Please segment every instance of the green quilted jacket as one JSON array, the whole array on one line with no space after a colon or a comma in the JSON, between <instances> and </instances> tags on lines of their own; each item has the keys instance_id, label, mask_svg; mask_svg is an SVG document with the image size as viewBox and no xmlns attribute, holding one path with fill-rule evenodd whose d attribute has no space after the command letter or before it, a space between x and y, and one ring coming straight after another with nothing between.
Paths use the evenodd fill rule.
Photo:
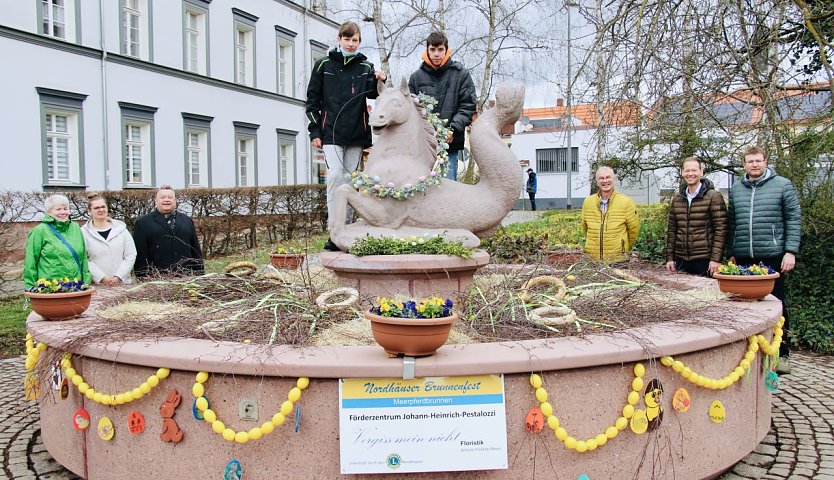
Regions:
<instances>
[{"instance_id":1,"label":"green quilted jacket","mask_svg":"<svg viewBox=\"0 0 834 480\"><path fill-rule=\"evenodd\" d=\"M67 277L71 279L77 278L88 284L92 281L88 265L88 261L83 236L79 226L73 221L59 222L51 215L45 215L41 223L32 228L28 235L25 251L23 280L26 289L33 287L41 277L47 280ZM77 253L81 266L80 272L71 252L49 227L49 223L53 224Z\"/></svg>"},{"instance_id":2,"label":"green quilted jacket","mask_svg":"<svg viewBox=\"0 0 834 480\"><path fill-rule=\"evenodd\" d=\"M777 175L773 167L769 167L761 179L750 181L746 175L732 186L732 193L728 211L729 233L727 244L727 256L762 258L780 256L786 252L798 254L800 246L801 224L801 213L798 199L793 185L787 178Z\"/></svg>"}]
</instances>

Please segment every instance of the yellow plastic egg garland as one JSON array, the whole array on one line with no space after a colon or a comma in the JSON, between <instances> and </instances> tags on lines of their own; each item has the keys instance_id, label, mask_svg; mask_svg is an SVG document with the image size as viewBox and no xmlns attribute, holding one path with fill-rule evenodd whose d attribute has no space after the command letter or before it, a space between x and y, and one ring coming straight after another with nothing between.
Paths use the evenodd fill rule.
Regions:
<instances>
[{"instance_id":1,"label":"yellow plastic egg garland","mask_svg":"<svg viewBox=\"0 0 834 480\"><path fill-rule=\"evenodd\" d=\"M206 392L205 384L209 378L208 372L198 372L195 378L195 383L191 389L195 397L195 407L203 413L203 420L210 424L213 431L221 436L227 441L242 444L257 440L273 432L275 428L286 423L286 417L290 415L294 407L294 403L300 399L302 390L306 389L309 385L309 378L301 377L296 381L296 385L287 393L287 400L281 403L279 411L274 414L271 419L265 422L259 427L255 427L247 431L245 430L237 431L227 426L217 418L217 413L208 408L208 403L205 398Z\"/></svg>"},{"instance_id":2,"label":"yellow plastic egg garland","mask_svg":"<svg viewBox=\"0 0 834 480\"><path fill-rule=\"evenodd\" d=\"M713 423L720 424L724 422L726 418L726 411L724 406L718 399L712 402L709 408L709 417Z\"/></svg>"},{"instance_id":3,"label":"yellow plastic egg garland","mask_svg":"<svg viewBox=\"0 0 834 480\"><path fill-rule=\"evenodd\" d=\"M564 443L565 447L581 453L592 451L605 445L607 441L616 437L620 431L628 427L630 418L634 418L635 412L634 405L639 401L643 384L642 378L645 374L645 367L639 363L634 366L634 377L631 384L632 390L627 397L627 401L622 410L623 416L617 418L614 425L606 427L605 431L585 440L578 440L570 435L553 412L553 405L547 401L551 398L543 385L543 380L539 374L531 374L529 381L534 390L534 395L540 403L540 409L546 420L546 425L553 431L556 439ZM642 416L647 429L649 422L645 411L641 410Z\"/></svg>"}]
</instances>

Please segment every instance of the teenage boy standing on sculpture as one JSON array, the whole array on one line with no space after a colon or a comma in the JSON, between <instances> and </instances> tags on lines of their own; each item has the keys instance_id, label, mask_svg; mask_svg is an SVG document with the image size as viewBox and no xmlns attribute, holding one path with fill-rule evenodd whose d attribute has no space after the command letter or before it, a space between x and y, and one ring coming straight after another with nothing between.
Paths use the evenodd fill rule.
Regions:
<instances>
[{"instance_id":1,"label":"teenage boy standing on sculpture","mask_svg":"<svg viewBox=\"0 0 834 480\"><path fill-rule=\"evenodd\" d=\"M411 75L408 85L412 94L426 94L437 100L436 111L441 119L447 120L451 135L446 140L449 145L448 152L449 168L446 177L455 181L457 177L458 156L464 145L466 127L470 125L476 108L475 88L470 73L458 62L451 60L452 51L448 47L448 38L442 32L431 32L426 41L427 48L422 56L423 64Z\"/></svg>"},{"instance_id":2,"label":"teenage boy standing on sculpture","mask_svg":"<svg viewBox=\"0 0 834 480\"><path fill-rule=\"evenodd\" d=\"M306 114L309 121L308 128L312 146L323 149L327 170L326 184L328 216L332 215L335 189L346 183L345 174L356 171L364 148L371 145L371 130L368 124L366 100L377 98L376 80L386 80L385 72L374 71L374 67L358 49L361 42L361 31L356 23L349 21L341 25L338 34L338 44L326 56L314 63L307 91ZM324 247L329 250L340 250L329 239ZM350 222L354 213L348 206L346 222Z\"/></svg>"}]
</instances>

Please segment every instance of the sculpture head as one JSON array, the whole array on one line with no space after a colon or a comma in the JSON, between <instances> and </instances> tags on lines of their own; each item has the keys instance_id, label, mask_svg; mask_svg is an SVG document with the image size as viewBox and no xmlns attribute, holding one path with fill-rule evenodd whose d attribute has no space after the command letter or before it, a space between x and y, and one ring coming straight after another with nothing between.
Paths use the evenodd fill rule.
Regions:
<instances>
[{"instance_id":1,"label":"sculpture head","mask_svg":"<svg viewBox=\"0 0 834 480\"><path fill-rule=\"evenodd\" d=\"M403 79L399 88L388 88L381 90L374 107L369 117L369 124L373 129L375 134L379 134L381 130L387 126L400 124L404 123L416 113L416 109L405 79Z\"/></svg>"}]
</instances>

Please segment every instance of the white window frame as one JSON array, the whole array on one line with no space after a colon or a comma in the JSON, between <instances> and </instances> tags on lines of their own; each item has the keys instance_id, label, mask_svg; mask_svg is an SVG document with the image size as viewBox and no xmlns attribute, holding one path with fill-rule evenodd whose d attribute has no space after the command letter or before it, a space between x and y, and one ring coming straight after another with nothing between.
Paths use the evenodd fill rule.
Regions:
<instances>
[{"instance_id":1,"label":"white window frame","mask_svg":"<svg viewBox=\"0 0 834 480\"><path fill-rule=\"evenodd\" d=\"M233 122L235 129L234 145L235 171L236 186L258 186L258 162L257 133L258 125L242 122Z\"/></svg>"},{"instance_id":2,"label":"white window frame","mask_svg":"<svg viewBox=\"0 0 834 480\"><path fill-rule=\"evenodd\" d=\"M123 102L119 102L121 109L121 143L122 159L121 168L124 188L152 188L155 184L155 158L154 115L157 108ZM135 137L131 134L138 130L139 135ZM136 158L140 160L136 164Z\"/></svg>"},{"instance_id":3,"label":"white window frame","mask_svg":"<svg viewBox=\"0 0 834 480\"><path fill-rule=\"evenodd\" d=\"M536 149L536 172L540 174L553 173L567 173L567 147L556 147L558 148ZM572 147L572 166L572 173L578 173L579 163L579 147ZM544 158L546 157L556 157L554 158Z\"/></svg>"},{"instance_id":4,"label":"white window frame","mask_svg":"<svg viewBox=\"0 0 834 480\"><path fill-rule=\"evenodd\" d=\"M209 75L209 34L208 9L201 5L201 0L183 0L183 70L202 75Z\"/></svg>"},{"instance_id":5,"label":"white window frame","mask_svg":"<svg viewBox=\"0 0 834 480\"><path fill-rule=\"evenodd\" d=\"M152 62L153 47L152 42L152 12L152 4L150 0L120 0L120 29L120 54ZM131 35L134 31L136 35L135 42ZM135 24L130 20L135 19Z\"/></svg>"},{"instance_id":6,"label":"white window frame","mask_svg":"<svg viewBox=\"0 0 834 480\"><path fill-rule=\"evenodd\" d=\"M40 100L41 135L42 143L42 177L44 186L82 186L84 182L83 113L82 105L87 95L61 91L40 87L36 87ZM66 160L64 165L59 164L59 150L56 145L61 141L66 141ZM66 119L66 128L62 131L56 129L58 116ZM60 177L56 174L60 168L66 168L66 173Z\"/></svg>"},{"instance_id":7,"label":"white window frame","mask_svg":"<svg viewBox=\"0 0 834 480\"><path fill-rule=\"evenodd\" d=\"M233 7L233 49L234 55L233 74L234 82L243 85L255 88L257 85L256 77L257 73L256 66L256 24L258 17Z\"/></svg>"},{"instance_id":8,"label":"white window frame","mask_svg":"<svg viewBox=\"0 0 834 480\"><path fill-rule=\"evenodd\" d=\"M281 129L276 129L277 135L278 184L282 185L297 184L296 171L296 166L297 152L296 139L299 132Z\"/></svg>"},{"instance_id":9,"label":"white window frame","mask_svg":"<svg viewBox=\"0 0 834 480\"><path fill-rule=\"evenodd\" d=\"M210 124L214 117L183 112L184 156L184 175L186 187L204 187L208 188L212 186L211 165L211 147ZM197 154L197 172L200 178L195 182L193 167L194 154ZM193 135L197 135L198 144L194 146L191 141Z\"/></svg>"},{"instance_id":10,"label":"white window frame","mask_svg":"<svg viewBox=\"0 0 834 480\"><path fill-rule=\"evenodd\" d=\"M294 97L295 93L295 33L276 24L276 93L287 96Z\"/></svg>"},{"instance_id":11,"label":"white window frame","mask_svg":"<svg viewBox=\"0 0 834 480\"><path fill-rule=\"evenodd\" d=\"M78 0L35 0L37 7L38 32L43 35L71 42L80 43L80 16Z\"/></svg>"}]
</instances>

